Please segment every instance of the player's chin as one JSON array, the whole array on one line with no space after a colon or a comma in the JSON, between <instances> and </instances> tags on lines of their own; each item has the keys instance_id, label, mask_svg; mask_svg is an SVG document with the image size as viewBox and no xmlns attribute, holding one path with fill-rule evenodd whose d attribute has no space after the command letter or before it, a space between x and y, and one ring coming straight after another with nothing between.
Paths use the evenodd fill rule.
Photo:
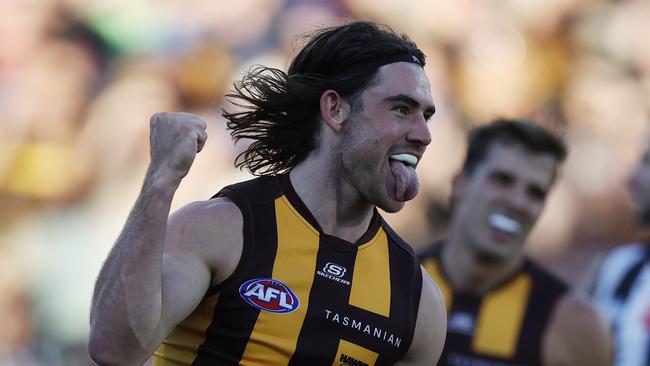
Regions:
<instances>
[{"instance_id":1,"label":"player's chin","mask_svg":"<svg viewBox=\"0 0 650 366\"><path fill-rule=\"evenodd\" d=\"M386 197L388 198L377 204L379 208L388 213L395 213L399 211L405 206L405 202L393 199Z\"/></svg>"},{"instance_id":2,"label":"player's chin","mask_svg":"<svg viewBox=\"0 0 650 366\"><path fill-rule=\"evenodd\" d=\"M494 264L503 262L507 260L511 255L506 251L495 248L489 247L481 247L479 248L474 248L475 255L481 262Z\"/></svg>"}]
</instances>

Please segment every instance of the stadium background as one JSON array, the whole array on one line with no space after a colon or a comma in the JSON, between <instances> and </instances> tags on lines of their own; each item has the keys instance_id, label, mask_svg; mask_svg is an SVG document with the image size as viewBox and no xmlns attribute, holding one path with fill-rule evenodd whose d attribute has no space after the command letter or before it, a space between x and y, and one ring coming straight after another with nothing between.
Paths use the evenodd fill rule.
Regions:
<instances>
[{"instance_id":1,"label":"stadium background","mask_svg":"<svg viewBox=\"0 0 650 366\"><path fill-rule=\"evenodd\" d=\"M615 244L643 234L631 217L625 182L640 153L640 144L649 120L650 86L650 2L643 0L600 1L596 0L333 0L325 1L269 0L210 1L206 0L1 0L0 5L0 325L0 365L89 365L86 349L89 306L94 280L138 193L148 159L148 118L155 111L192 111L208 120L209 141L175 197L173 207L208 197L226 183L250 177L232 167L232 161L242 147L232 145L218 111L224 106L222 95L253 63L285 68L296 47L294 35L347 19L373 19L410 35L427 54L427 67L438 112L429 124L434 138L419 169L423 190L401 213L387 217L403 236L417 247L445 236L450 181L463 157L465 129L498 116L531 116L566 137L571 153L527 249L573 285L582 282L593 257Z\"/></svg>"}]
</instances>

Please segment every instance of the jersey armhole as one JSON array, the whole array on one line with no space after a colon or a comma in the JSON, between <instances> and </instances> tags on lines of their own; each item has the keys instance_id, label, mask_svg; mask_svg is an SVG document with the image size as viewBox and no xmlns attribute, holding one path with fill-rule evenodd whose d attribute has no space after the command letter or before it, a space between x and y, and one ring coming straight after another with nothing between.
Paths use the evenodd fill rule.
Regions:
<instances>
[{"instance_id":1,"label":"jersey armhole","mask_svg":"<svg viewBox=\"0 0 650 366\"><path fill-rule=\"evenodd\" d=\"M414 299L412 303L411 313L412 315L410 321L412 325L410 334L400 358L403 358L410 348L413 342L415 335L420 307L420 303L423 289L423 282L422 269L416 257L415 264L416 270L414 288Z\"/></svg>"},{"instance_id":2,"label":"jersey armhole","mask_svg":"<svg viewBox=\"0 0 650 366\"><path fill-rule=\"evenodd\" d=\"M214 197L226 197L232 201L239 209L242 215L243 223L243 238L242 253L238 263L235 269L226 279L215 285L210 287L206 293L206 297L218 293L227 286L238 278L244 270L248 262L250 257L252 241L251 220L251 212L250 207L244 198L236 191L227 187L221 191Z\"/></svg>"}]
</instances>

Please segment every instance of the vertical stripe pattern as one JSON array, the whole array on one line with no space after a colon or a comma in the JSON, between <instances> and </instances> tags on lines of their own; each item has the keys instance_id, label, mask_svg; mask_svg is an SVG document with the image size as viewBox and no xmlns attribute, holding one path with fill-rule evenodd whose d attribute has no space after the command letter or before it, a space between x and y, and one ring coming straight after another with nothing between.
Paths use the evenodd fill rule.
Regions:
<instances>
[{"instance_id":1,"label":"vertical stripe pattern","mask_svg":"<svg viewBox=\"0 0 650 366\"><path fill-rule=\"evenodd\" d=\"M306 225L304 221L283 196L275 201L275 210L277 226L277 251L273 268L272 278L281 282L288 286L299 299L300 304L297 310L286 314L276 314L265 311L261 311L240 362L244 365L287 365L295 350L297 341L309 303L309 294L313 280L305 281L304 274L314 274L319 239L318 232L310 226Z\"/></svg>"},{"instance_id":2,"label":"vertical stripe pattern","mask_svg":"<svg viewBox=\"0 0 650 366\"><path fill-rule=\"evenodd\" d=\"M199 345L202 344L205 338L205 331L212 321L215 305L218 299L218 295L212 295L206 299L181 323L172 332L161 344L158 349L154 352L153 361L153 366L165 366L188 365L195 359Z\"/></svg>"},{"instance_id":3,"label":"vertical stripe pattern","mask_svg":"<svg viewBox=\"0 0 650 366\"><path fill-rule=\"evenodd\" d=\"M223 282L209 289L197 312L180 324L174 332L160 347L156 366L218 366L235 365L246 366L277 365L300 366L328 366L333 364L389 366L395 364L408 349L415 328L421 285L421 271L411 248L398 237L376 211L366 232L354 243L323 232L315 219L293 189L287 174L274 177L262 177L223 188L217 196L227 196L242 211L244 243L241 259L232 275ZM192 324L191 334L186 334L188 324Z\"/></svg>"},{"instance_id":4,"label":"vertical stripe pattern","mask_svg":"<svg viewBox=\"0 0 650 366\"><path fill-rule=\"evenodd\" d=\"M348 341L341 339L338 348L336 356L332 366L355 365L374 365L378 359L378 354Z\"/></svg>"},{"instance_id":5,"label":"vertical stripe pattern","mask_svg":"<svg viewBox=\"0 0 650 366\"><path fill-rule=\"evenodd\" d=\"M483 301L477 320L477 326L472 346L475 351L499 357L511 358L515 355L517 344L529 298L532 283L530 277L525 274L521 274L506 286L488 295Z\"/></svg>"},{"instance_id":6,"label":"vertical stripe pattern","mask_svg":"<svg viewBox=\"0 0 650 366\"><path fill-rule=\"evenodd\" d=\"M386 234L383 230L379 230L377 234L372 240L358 248L355 264L349 304L386 317L390 316L391 288L389 258L388 251L388 243Z\"/></svg>"},{"instance_id":7,"label":"vertical stripe pattern","mask_svg":"<svg viewBox=\"0 0 650 366\"><path fill-rule=\"evenodd\" d=\"M543 335L549 321L551 313L557 301L567 290L567 284L525 257L520 268L499 284L482 295L470 292L455 292L445 273L440 260L444 243L436 243L421 251L419 257L422 264L440 288L446 301L448 317L447 337L439 364L476 364L541 365Z\"/></svg>"}]
</instances>

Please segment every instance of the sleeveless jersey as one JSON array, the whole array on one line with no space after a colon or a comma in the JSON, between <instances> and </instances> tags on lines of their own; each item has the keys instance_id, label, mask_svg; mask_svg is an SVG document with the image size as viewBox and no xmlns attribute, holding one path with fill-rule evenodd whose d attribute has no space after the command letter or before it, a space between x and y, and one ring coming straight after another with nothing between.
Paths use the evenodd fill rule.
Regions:
<instances>
[{"instance_id":1,"label":"sleeveless jersey","mask_svg":"<svg viewBox=\"0 0 650 366\"><path fill-rule=\"evenodd\" d=\"M448 326L446 342L438 365L465 366L518 366L542 364L541 354L543 335L557 300L567 291L567 285L528 259L525 259L521 267L505 281L482 296L456 292L452 287L440 263L440 244L429 247L419 255L424 267L439 287L445 299L448 316Z\"/></svg>"},{"instance_id":2,"label":"sleeveless jersey","mask_svg":"<svg viewBox=\"0 0 650 366\"><path fill-rule=\"evenodd\" d=\"M154 355L154 365L211 365L392 365L402 357L411 344L418 310L422 281L419 262L411 248L396 235L375 210L371 224L365 234L355 243L325 234L291 186L288 174L262 177L226 187L218 195L228 197L240 208L244 219L244 246L241 260L233 274L221 284L209 290L196 310L164 340Z\"/></svg>"},{"instance_id":3,"label":"sleeveless jersey","mask_svg":"<svg viewBox=\"0 0 650 366\"><path fill-rule=\"evenodd\" d=\"M604 259L600 266L593 289L593 300L612 325L614 337L614 366L650 366L650 245L642 243L621 246L611 251Z\"/></svg>"}]
</instances>

